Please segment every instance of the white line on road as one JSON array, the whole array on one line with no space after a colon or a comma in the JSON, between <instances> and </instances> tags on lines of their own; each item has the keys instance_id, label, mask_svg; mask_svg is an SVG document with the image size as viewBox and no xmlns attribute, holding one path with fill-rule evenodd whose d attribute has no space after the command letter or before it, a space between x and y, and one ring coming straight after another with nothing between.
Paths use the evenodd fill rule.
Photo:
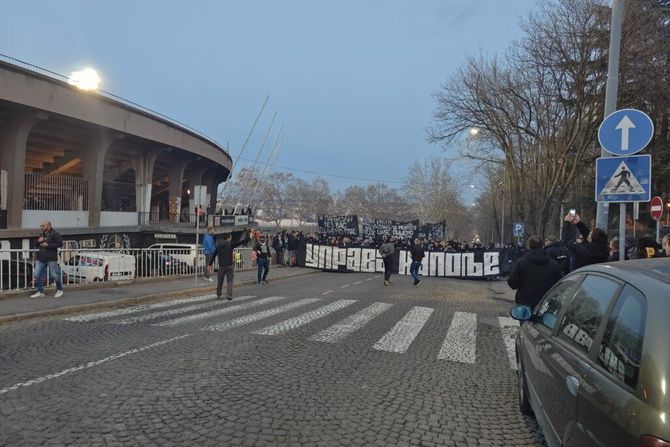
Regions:
<instances>
[{"instance_id":1,"label":"white line on road","mask_svg":"<svg viewBox=\"0 0 670 447\"><path fill-rule=\"evenodd\" d=\"M508 359L512 370L517 370L516 356L515 339L517 333L519 329L519 322L510 317L498 317L499 323L507 353Z\"/></svg>"},{"instance_id":2,"label":"white line on road","mask_svg":"<svg viewBox=\"0 0 670 447\"><path fill-rule=\"evenodd\" d=\"M367 278L366 281L370 281L376 278L374 277L369 277L371 278Z\"/></svg>"},{"instance_id":3,"label":"white line on road","mask_svg":"<svg viewBox=\"0 0 670 447\"><path fill-rule=\"evenodd\" d=\"M26 387L63 376L67 374L94 367L107 362L118 359L123 357L141 352L169 343L185 338L192 334L187 334L161 341L148 345L104 358L100 360L94 361L44 376L29 380L29 381L18 383L6 388L0 390L0 395L24 387Z\"/></svg>"},{"instance_id":4,"label":"white line on road","mask_svg":"<svg viewBox=\"0 0 670 447\"><path fill-rule=\"evenodd\" d=\"M342 289L350 287L350 284L346 284L346 285L341 286Z\"/></svg>"},{"instance_id":5,"label":"white line on road","mask_svg":"<svg viewBox=\"0 0 670 447\"><path fill-rule=\"evenodd\" d=\"M475 313L461 312L455 312L453 318L443 345L438 354L438 359L467 363L475 363L476 355L476 323L477 317Z\"/></svg>"},{"instance_id":6,"label":"white line on road","mask_svg":"<svg viewBox=\"0 0 670 447\"><path fill-rule=\"evenodd\" d=\"M413 307L402 319L373 346L374 349L385 351L400 353L405 353L415 338L419 333L435 309L424 307Z\"/></svg>"},{"instance_id":7,"label":"white line on road","mask_svg":"<svg viewBox=\"0 0 670 447\"><path fill-rule=\"evenodd\" d=\"M263 305L286 299L286 297L281 297L275 296L239 305L227 307L208 312L186 316L153 324L153 326L173 326L202 319L215 317Z\"/></svg>"},{"instance_id":8,"label":"white line on road","mask_svg":"<svg viewBox=\"0 0 670 447\"><path fill-rule=\"evenodd\" d=\"M322 296L325 296L333 292L333 290L329 290L323 293L322 292Z\"/></svg>"},{"instance_id":9,"label":"white line on road","mask_svg":"<svg viewBox=\"0 0 670 447\"><path fill-rule=\"evenodd\" d=\"M145 304L131 307L118 309L114 310L89 314L79 315L64 318L64 320L74 322L86 322L101 319L120 316L150 310L174 306L181 304L187 304L196 302L200 302L215 298L215 295L206 295L191 298L179 299L149 304Z\"/></svg>"},{"instance_id":10,"label":"white line on road","mask_svg":"<svg viewBox=\"0 0 670 447\"><path fill-rule=\"evenodd\" d=\"M216 301L207 303L188 306L145 315L142 315L114 322L115 324L122 325L127 325L146 321L168 316L176 315L223 305L228 303L227 301L217 300ZM236 302L247 300L256 297L254 296L241 296L234 298Z\"/></svg>"},{"instance_id":11,"label":"white line on road","mask_svg":"<svg viewBox=\"0 0 670 447\"><path fill-rule=\"evenodd\" d=\"M319 301L320 299L313 299L304 299L278 307L248 315L240 317L236 319L212 325L202 329L203 330L220 332L245 325L278 314Z\"/></svg>"},{"instance_id":12,"label":"white line on road","mask_svg":"<svg viewBox=\"0 0 670 447\"><path fill-rule=\"evenodd\" d=\"M322 318L332 313L356 302L355 300L339 300L319 308L290 319L285 320L276 324L258 330L253 332L254 334L265 335L276 335L298 328L318 319Z\"/></svg>"},{"instance_id":13,"label":"white line on road","mask_svg":"<svg viewBox=\"0 0 670 447\"><path fill-rule=\"evenodd\" d=\"M361 328L369 322L392 306L392 304L384 303L374 303L366 308L319 333L311 337L312 340L334 343L344 338L355 331Z\"/></svg>"},{"instance_id":14,"label":"white line on road","mask_svg":"<svg viewBox=\"0 0 670 447\"><path fill-rule=\"evenodd\" d=\"M358 285L362 283L364 281L357 281L353 283L356 285Z\"/></svg>"}]
</instances>

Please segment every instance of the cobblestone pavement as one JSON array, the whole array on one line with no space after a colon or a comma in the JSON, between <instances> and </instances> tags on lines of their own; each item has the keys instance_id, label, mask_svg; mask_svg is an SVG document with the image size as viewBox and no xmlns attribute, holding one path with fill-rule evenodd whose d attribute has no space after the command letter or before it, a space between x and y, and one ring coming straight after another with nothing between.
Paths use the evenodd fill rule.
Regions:
<instances>
[{"instance_id":1,"label":"cobblestone pavement","mask_svg":"<svg viewBox=\"0 0 670 447\"><path fill-rule=\"evenodd\" d=\"M408 277L394 276L392 287L384 287L380 275L321 273L263 285L239 288L232 302L214 300L210 295L110 311L0 325L0 445L106 445L113 446L162 445L337 446L341 445L382 446L541 446L545 443L533 418L524 418L517 408L516 375L507 350L517 325L506 316L511 303L490 292L487 282L427 278L415 288Z\"/></svg>"}]
</instances>

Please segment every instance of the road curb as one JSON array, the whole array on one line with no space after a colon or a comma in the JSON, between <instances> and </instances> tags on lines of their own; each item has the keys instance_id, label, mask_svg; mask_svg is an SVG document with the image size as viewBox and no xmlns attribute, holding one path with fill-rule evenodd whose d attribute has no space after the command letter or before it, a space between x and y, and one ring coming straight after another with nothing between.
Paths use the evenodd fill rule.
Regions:
<instances>
[{"instance_id":1,"label":"road curb","mask_svg":"<svg viewBox=\"0 0 670 447\"><path fill-rule=\"evenodd\" d=\"M101 301L96 303L82 304L53 309L25 313L8 316L0 316L0 325L7 323L47 317L66 315L94 310L128 307L133 305L179 298L185 298L197 295L206 294L212 294L216 291L211 286L207 287L201 287L171 292L163 292L159 294L151 294L135 297L116 300ZM321 272L318 270L314 270L273 279L273 282L288 279L300 277ZM234 288L238 288L256 284L255 280L248 280L235 284Z\"/></svg>"}]
</instances>

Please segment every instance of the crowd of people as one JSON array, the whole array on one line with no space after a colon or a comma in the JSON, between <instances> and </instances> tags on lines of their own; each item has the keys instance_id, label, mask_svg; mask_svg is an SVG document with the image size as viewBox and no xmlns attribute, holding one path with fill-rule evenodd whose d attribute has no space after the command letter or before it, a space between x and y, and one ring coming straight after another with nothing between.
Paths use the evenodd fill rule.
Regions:
<instances>
[{"instance_id":1,"label":"crowd of people","mask_svg":"<svg viewBox=\"0 0 670 447\"><path fill-rule=\"evenodd\" d=\"M536 235L528 239L525 251L513 264L508 280L508 285L516 291L516 303L535 307L543 295L563 276L576 269L593 264L620 260L620 249L625 250L624 256L625 260L664 257L670 256L670 233L664 236L660 244L652 236L646 235L636 239L628 237L623 245L618 238L609 239L607 233L599 228L589 229L577 213L570 213L564 217L561 241L551 236L545 241Z\"/></svg>"}]
</instances>

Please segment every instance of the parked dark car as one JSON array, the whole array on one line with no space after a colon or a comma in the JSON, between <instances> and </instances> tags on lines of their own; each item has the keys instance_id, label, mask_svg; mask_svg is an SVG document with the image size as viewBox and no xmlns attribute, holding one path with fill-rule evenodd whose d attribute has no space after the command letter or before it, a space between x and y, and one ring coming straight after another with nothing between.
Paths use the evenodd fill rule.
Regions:
<instances>
[{"instance_id":1,"label":"parked dark car","mask_svg":"<svg viewBox=\"0 0 670 447\"><path fill-rule=\"evenodd\" d=\"M520 407L524 414L534 413L543 430L549 446L670 447L670 338L668 330L670 319L670 259L664 258L591 265L578 270L560 280L541 300L533 312L528 306L515 306L511 313L514 318L525 322L521 325L516 343Z\"/></svg>"},{"instance_id":2,"label":"parked dark car","mask_svg":"<svg viewBox=\"0 0 670 447\"><path fill-rule=\"evenodd\" d=\"M27 288L33 287L33 264L24 260L13 260L11 261L6 259L0 261L0 290L5 290Z\"/></svg>"},{"instance_id":3,"label":"parked dark car","mask_svg":"<svg viewBox=\"0 0 670 447\"><path fill-rule=\"evenodd\" d=\"M136 277L151 277L175 275L188 273L191 270L188 264L177 259L172 256L156 250L148 250L136 256Z\"/></svg>"}]
</instances>

